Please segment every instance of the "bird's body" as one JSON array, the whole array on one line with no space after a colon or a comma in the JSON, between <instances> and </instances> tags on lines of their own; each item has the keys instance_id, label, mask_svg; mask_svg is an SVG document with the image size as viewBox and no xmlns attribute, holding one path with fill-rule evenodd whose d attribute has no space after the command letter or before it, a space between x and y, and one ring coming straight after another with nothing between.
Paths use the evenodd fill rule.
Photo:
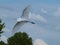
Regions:
<instances>
[{"instance_id":1,"label":"bird's body","mask_svg":"<svg viewBox=\"0 0 60 45\"><path fill-rule=\"evenodd\" d=\"M16 30L20 29L20 27L21 27L26 23L28 22L34 24L36 23L29 21L29 14L30 6L27 6L23 11L22 15L20 16L22 17L17 19L17 23L14 25L13 30L13 31Z\"/></svg>"},{"instance_id":2,"label":"bird's body","mask_svg":"<svg viewBox=\"0 0 60 45\"><path fill-rule=\"evenodd\" d=\"M22 18L18 18L17 21L18 22L22 21L26 21L27 19Z\"/></svg>"}]
</instances>

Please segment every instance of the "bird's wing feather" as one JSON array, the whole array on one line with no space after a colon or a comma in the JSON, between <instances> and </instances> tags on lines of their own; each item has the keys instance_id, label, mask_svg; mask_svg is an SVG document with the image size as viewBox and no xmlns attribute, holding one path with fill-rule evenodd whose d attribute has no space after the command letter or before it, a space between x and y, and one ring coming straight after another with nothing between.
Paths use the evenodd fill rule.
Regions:
<instances>
[{"instance_id":1,"label":"bird's wing feather","mask_svg":"<svg viewBox=\"0 0 60 45\"><path fill-rule=\"evenodd\" d=\"M29 21L19 21L21 22L17 22L13 28L13 31L19 30L24 24L28 22Z\"/></svg>"},{"instance_id":2,"label":"bird's wing feather","mask_svg":"<svg viewBox=\"0 0 60 45\"><path fill-rule=\"evenodd\" d=\"M28 19L29 17L29 15L30 5L28 6L24 9L22 14L21 17L22 18Z\"/></svg>"}]
</instances>

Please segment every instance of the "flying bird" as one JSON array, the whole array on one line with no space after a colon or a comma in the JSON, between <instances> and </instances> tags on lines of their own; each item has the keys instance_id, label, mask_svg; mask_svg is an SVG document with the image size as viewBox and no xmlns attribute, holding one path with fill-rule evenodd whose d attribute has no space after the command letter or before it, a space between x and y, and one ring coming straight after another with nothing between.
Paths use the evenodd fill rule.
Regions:
<instances>
[{"instance_id":1,"label":"flying bird","mask_svg":"<svg viewBox=\"0 0 60 45\"><path fill-rule=\"evenodd\" d=\"M30 5L26 7L23 11L21 17L17 19L17 23L14 25L13 30L13 31L18 30L25 24L28 23L36 24L34 22L30 21L29 22L29 17L30 7L31 9Z\"/></svg>"}]
</instances>

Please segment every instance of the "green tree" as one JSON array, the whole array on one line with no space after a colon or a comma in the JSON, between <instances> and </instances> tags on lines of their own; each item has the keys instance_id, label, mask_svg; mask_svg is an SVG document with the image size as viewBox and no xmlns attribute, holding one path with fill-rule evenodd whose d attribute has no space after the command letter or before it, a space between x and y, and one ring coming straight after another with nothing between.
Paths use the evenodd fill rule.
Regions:
<instances>
[{"instance_id":1,"label":"green tree","mask_svg":"<svg viewBox=\"0 0 60 45\"><path fill-rule=\"evenodd\" d=\"M8 39L8 45L33 45L32 40L33 39L26 34L28 33L22 32L24 33L20 32L17 32L19 33L15 33L14 36L13 36L9 38Z\"/></svg>"},{"instance_id":2,"label":"green tree","mask_svg":"<svg viewBox=\"0 0 60 45\"><path fill-rule=\"evenodd\" d=\"M1 38L1 34L4 32L2 30L5 26L1 19L0 20L0 36ZM0 41L0 45L7 45L2 41Z\"/></svg>"},{"instance_id":3,"label":"green tree","mask_svg":"<svg viewBox=\"0 0 60 45\"><path fill-rule=\"evenodd\" d=\"M2 30L5 26L3 22L1 20L0 18L0 37L3 32Z\"/></svg>"},{"instance_id":4,"label":"green tree","mask_svg":"<svg viewBox=\"0 0 60 45\"><path fill-rule=\"evenodd\" d=\"M6 44L2 41L0 41L0 45L8 45Z\"/></svg>"}]
</instances>

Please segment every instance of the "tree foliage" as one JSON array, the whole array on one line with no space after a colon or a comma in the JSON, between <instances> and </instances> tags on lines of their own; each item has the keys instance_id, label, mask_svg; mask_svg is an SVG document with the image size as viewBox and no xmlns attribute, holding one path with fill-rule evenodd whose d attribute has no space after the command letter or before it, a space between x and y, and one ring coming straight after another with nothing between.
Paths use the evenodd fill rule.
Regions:
<instances>
[{"instance_id":1,"label":"tree foliage","mask_svg":"<svg viewBox=\"0 0 60 45\"><path fill-rule=\"evenodd\" d=\"M8 45L6 44L2 41L0 41L0 45Z\"/></svg>"},{"instance_id":2,"label":"tree foliage","mask_svg":"<svg viewBox=\"0 0 60 45\"><path fill-rule=\"evenodd\" d=\"M5 26L1 19L0 20L0 37L3 32L2 30Z\"/></svg>"},{"instance_id":3,"label":"tree foliage","mask_svg":"<svg viewBox=\"0 0 60 45\"><path fill-rule=\"evenodd\" d=\"M0 37L3 32L2 30L5 26L1 19L0 20ZM0 45L7 45L2 41L0 41Z\"/></svg>"},{"instance_id":4,"label":"tree foliage","mask_svg":"<svg viewBox=\"0 0 60 45\"><path fill-rule=\"evenodd\" d=\"M32 42L32 38L27 35L27 33L23 32L24 33L20 32L17 32L19 33L15 33L14 36L13 36L9 38L8 39L8 45L33 45Z\"/></svg>"}]
</instances>

